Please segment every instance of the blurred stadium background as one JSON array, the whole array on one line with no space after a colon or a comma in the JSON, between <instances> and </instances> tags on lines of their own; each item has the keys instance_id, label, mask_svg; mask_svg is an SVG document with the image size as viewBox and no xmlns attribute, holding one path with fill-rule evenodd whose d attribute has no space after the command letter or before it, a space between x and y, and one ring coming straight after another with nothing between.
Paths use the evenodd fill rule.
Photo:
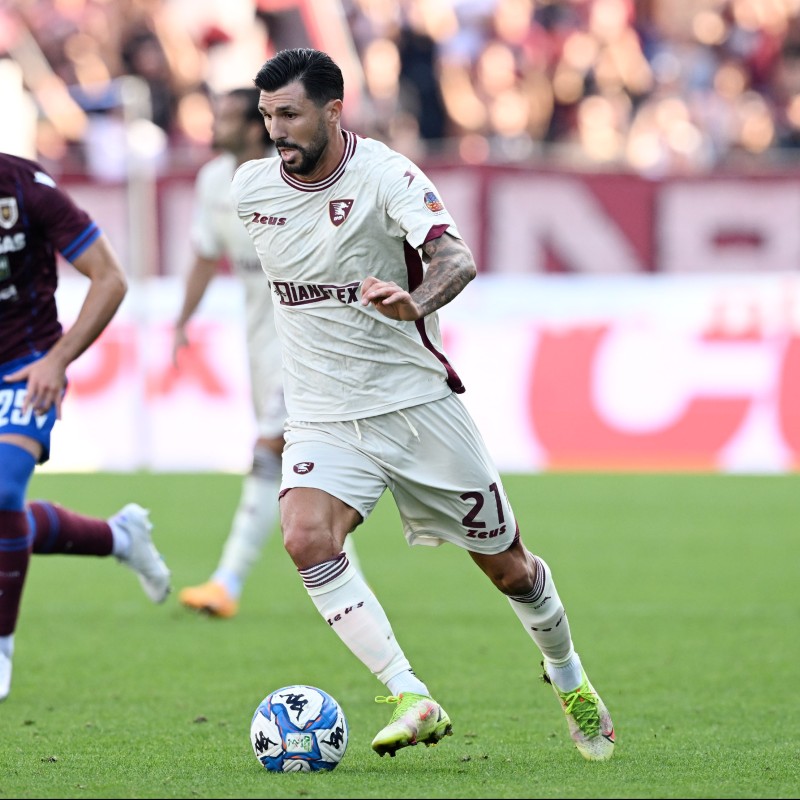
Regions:
<instances>
[{"instance_id":1,"label":"blurred stadium background","mask_svg":"<svg viewBox=\"0 0 800 800\"><path fill-rule=\"evenodd\" d=\"M249 405L239 285L224 276L215 282L194 322L195 347L184 371L170 367L171 330L191 256L188 239L194 175L210 156L211 93L250 83L261 63L279 48L310 45L329 51L344 69L347 89L345 126L385 141L420 164L438 187L478 260L479 280L441 314L449 356L467 385L466 398L503 472L530 472L565 469L678 470L773 473L795 471L800 453L800 0L10 0L0 3L0 149L38 159L94 214L122 256L133 286L118 316L98 344L72 365L71 387L46 471L246 470L254 431ZM64 263L59 300L65 322L75 315L86 286Z\"/></svg>"}]
</instances>

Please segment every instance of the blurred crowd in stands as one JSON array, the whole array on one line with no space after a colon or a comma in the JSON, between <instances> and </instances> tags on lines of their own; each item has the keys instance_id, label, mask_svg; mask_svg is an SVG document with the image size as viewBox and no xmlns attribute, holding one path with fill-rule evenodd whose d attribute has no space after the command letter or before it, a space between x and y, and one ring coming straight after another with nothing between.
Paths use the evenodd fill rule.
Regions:
<instances>
[{"instance_id":1,"label":"blurred crowd in stands","mask_svg":"<svg viewBox=\"0 0 800 800\"><path fill-rule=\"evenodd\" d=\"M133 123L137 145L162 170L190 165L208 156L212 92L249 84L262 61L282 47L313 45L329 51L337 60L349 51L359 70L345 75L358 88L358 102L347 105L345 123L360 133L380 138L415 159L474 163L545 162L628 169L650 176L789 162L800 153L800 0L280 0L1 0L0 5L0 57L20 65L24 84L36 107L35 145L38 156L52 164L83 166L98 177L116 178L123 165Z\"/></svg>"}]
</instances>

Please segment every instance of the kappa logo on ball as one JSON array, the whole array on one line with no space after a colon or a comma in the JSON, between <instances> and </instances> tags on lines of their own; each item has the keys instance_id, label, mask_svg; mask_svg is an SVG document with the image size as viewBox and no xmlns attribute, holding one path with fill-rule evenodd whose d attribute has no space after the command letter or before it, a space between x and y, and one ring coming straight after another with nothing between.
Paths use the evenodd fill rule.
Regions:
<instances>
[{"instance_id":1,"label":"kappa logo on ball","mask_svg":"<svg viewBox=\"0 0 800 800\"><path fill-rule=\"evenodd\" d=\"M293 471L298 474L306 474L312 471L314 467L314 462L299 462L293 466Z\"/></svg>"}]
</instances>

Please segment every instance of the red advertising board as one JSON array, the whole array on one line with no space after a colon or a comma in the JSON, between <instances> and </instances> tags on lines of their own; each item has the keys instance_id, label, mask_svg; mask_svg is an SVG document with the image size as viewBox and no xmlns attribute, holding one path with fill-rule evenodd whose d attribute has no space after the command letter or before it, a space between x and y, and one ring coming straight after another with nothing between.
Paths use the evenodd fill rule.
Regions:
<instances>
[{"instance_id":1,"label":"red advertising board","mask_svg":"<svg viewBox=\"0 0 800 800\"><path fill-rule=\"evenodd\" d=\"M767 272L800 270L800 173L676 177L654 180L633 174L578 172L527 166L470 167L429 166L426 171L475 254L480 272L518 275L556 273L596 275L650 273ZM192 203L192 175L161 177L153 189L154 208L135 208L143 192L136 194L131 210L125 185L100 184L74 179L64 181L84 206L92 211L130 265L138 264L138 241L129 237L133 218L143 217L133 229L153 228L148 238L158 243L157 252L146 264L146 274L182 274L190 260L188 232Z\"/></svg>"}]
</instances>

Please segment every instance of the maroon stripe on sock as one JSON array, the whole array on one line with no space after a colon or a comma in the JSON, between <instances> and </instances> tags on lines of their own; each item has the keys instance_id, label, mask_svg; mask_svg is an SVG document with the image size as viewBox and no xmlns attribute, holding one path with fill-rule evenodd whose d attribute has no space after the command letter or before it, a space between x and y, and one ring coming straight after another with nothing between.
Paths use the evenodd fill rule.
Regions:
<instances>
[{"instance_id":1,"label":"maroon stripe on sock","mask_svg":"<svg viewBox=\"0 0 800 800\"><path fill-rule=\"evenodd\" d=\"M28 519L25 511L16 511L0 510L0 636L8 636L15 631L23 589L31 552Z\"/></svg>"},{"instance_id":2,"label":"maroon stripe on sock","mask_svg":"<svg viewBox=\"0 0 800 800\"><path fill-rule=\"evenodd\" d=\"M111 554L113 546L113 537L110 526L106 520L83 515L53 503L41 501L32 501L27 506L33 519L34 533L33 552L37 554L65 554L107 556Z\"/></svg>"},{"instance_id":3,"label":"maroon stripe on sock","mask_svg":"<svg viewBox=\"0 0 800 800\"><path fill-rule=\"evenodd\" d=\"M339 577L349 567L349 561L346 554L343 552L336 557L325 561L317 565L304 569L298 570L306 588L319 588Z\"/></svg>"}]
</instances>

